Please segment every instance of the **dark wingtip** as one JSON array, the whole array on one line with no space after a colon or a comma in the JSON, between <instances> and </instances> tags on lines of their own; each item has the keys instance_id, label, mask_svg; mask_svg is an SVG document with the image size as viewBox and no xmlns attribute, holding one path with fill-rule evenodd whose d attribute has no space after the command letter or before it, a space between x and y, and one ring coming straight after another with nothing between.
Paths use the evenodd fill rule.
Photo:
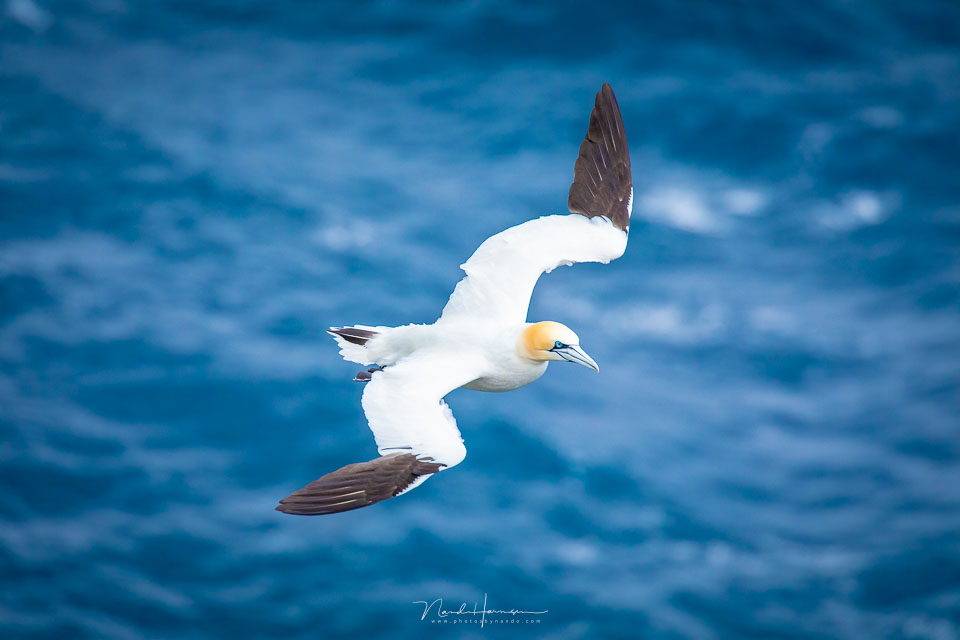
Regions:
<instances>
[{"instance_id":1,"label":"dark wingtip","mask_svg":"<svg viewBox=\"0 0 960 640\"><path fill-rule=\"evenodd\" d=\"M342 338L348 342L356 345L363 346L372 338L379 334L375 331L353 327L330 327L326 332L330 334Z\"/></svg>"},{"instance_id":2,"label":"dark wingtip","mask_svg":"<svg viewBox=\"0 0 960 640\"><path fill-rule=\"evenodd\" d=\"M575 166L575 176L569 192L568 207L571 212L591 217L606 216L620 229L627 231L629 227L632 181L629 151L619 106L610 83L604 82L595 97L595 106L591 113L587 133L581 146Z\"/></svg>"},{"instance_id":3,"label":"dark wingtip","mask_svg":"<svg viewBox=\"0 0 960 640\"><path fill-rule=\"evenodd\" d=\"M444 466L427 457L419 458L412 454L393 453L367 462L351 464L325 475L280 501L274 510L291 515L325 515L358 509L396 496L414 483L421 476L434 474Z\"/></svg>"}]
</instances>

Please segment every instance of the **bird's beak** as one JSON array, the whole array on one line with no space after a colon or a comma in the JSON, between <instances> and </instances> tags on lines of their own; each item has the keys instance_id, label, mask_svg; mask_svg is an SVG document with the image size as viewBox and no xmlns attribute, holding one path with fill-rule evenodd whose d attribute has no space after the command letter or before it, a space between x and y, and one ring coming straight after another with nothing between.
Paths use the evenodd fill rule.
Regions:
<instances>
[{"instance_id":1,"label":"bird's beak","mask_svg":"<svg viewBox=\"0 0 960 640\"><path fill-rule=\"evenodd\" d=\"M584 351L578 345L568 345L562 348L553 351L565 360L585 366L599 372L599 367L595 361Z\"/></svg>"}]
</instances>

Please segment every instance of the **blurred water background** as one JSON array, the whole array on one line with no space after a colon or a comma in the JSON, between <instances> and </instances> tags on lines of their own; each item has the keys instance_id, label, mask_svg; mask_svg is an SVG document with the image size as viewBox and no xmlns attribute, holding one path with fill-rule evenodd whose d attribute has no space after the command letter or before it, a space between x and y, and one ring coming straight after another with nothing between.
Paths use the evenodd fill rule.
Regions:
<instances>
[{"instance_id":1,"label":"blurred water background","mask_svg":"<svg viewBox=\"0 0 960 640\"><path fill-rule=\"evenodd\" d=\"M0 638L392 638L412 636L599 638L808 638L957 640L960 622L960 5L950 1L539 3L322 3L207 0L194 2L6 0L0 11ZM485 237L535 216L563 212L577 150L600 82L613 83L631 141L636 198L629 250L617 263L561 269L540 280L530 318L560 320L577 330L602 373L557 364L536 384L504 396L457 391L449 398L469 449L465 463L400 499L332 518L295 518L274 512L276 500L329 470L376 455L352 375L323 329L347 323L397 324L433 321L460 275L458 266ZM447 627L421 620L420 600L483 602L493 607L549 611L537 626Z\"/></svg>"}]
</instances>

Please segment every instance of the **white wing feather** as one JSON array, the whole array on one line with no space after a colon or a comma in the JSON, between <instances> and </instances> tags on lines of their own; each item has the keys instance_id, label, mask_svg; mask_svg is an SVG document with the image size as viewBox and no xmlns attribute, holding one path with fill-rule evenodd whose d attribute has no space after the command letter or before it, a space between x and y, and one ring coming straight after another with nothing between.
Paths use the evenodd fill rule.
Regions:
<instances>
[{"instance_id":1,"label":"white wing feather","mask_svg":"<svg viewBox=\"0 0 960 640\"><path fill-rule=\"evenodd\" d=\"M581 214L543 216L510 228L487 239L461 267L467 274L457 285L444 309L438 322L451 321L463 316L487 318L519 323L525 322L532 292L540 275L559 266L582 262L608 262L621 256L626 248L627 234L602 217L587 218Z\"/></svg>"},{"instance_id":2,"label":"white wing feather","mask_svg":"<svg viewBox=\"0 0 960 640\"><path fill-rule=\"evenodd\" d=\"M363 393L362 405L381 455L401 452L414 454L419 458L428 457L451 468L465 458L466 450L452 413L442 398L451 391L484 375L485 360L481 356L468 353L454 354L426 349L419 351L374 374Z\"/></svg>"}]
</instances>

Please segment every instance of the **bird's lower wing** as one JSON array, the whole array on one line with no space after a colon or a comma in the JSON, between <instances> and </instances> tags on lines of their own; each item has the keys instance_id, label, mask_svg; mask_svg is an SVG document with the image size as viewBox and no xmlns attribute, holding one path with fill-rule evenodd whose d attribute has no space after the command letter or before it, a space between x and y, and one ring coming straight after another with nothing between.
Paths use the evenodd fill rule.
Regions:
<instances>
[{"instance_id":1,"label":"bird's lower wing","mask_svg":"<svg viewBox=\"0 0 960 640\"><path fill-rule=\"evenodd\" d=\"M482 376L486 361L478 354L425 348L374 374L364 390L362 405L382 456L371 461L347 465L318 479L281 501L276 510L295 515L322 515L357 509L401 494L415 487L440 470L454 466L464 459L466 450L452 413L442 399L449 392Z\"/></svg>"},{"instance_id":2,"label":"bird's lower wing","mask_svg":"<svg viewBox=\"0 0 960 640\"><path fill-rule=\"evenodd\" d=\"M276 509L282 512L295 515L323 515L357 509L396 496L419 483L428 475L438 472L443 466L427 458L419 459L416 455L395 453L366 462L347 465L338 470L325 475L285 498Z\"/></svg>"}]
</instances>

